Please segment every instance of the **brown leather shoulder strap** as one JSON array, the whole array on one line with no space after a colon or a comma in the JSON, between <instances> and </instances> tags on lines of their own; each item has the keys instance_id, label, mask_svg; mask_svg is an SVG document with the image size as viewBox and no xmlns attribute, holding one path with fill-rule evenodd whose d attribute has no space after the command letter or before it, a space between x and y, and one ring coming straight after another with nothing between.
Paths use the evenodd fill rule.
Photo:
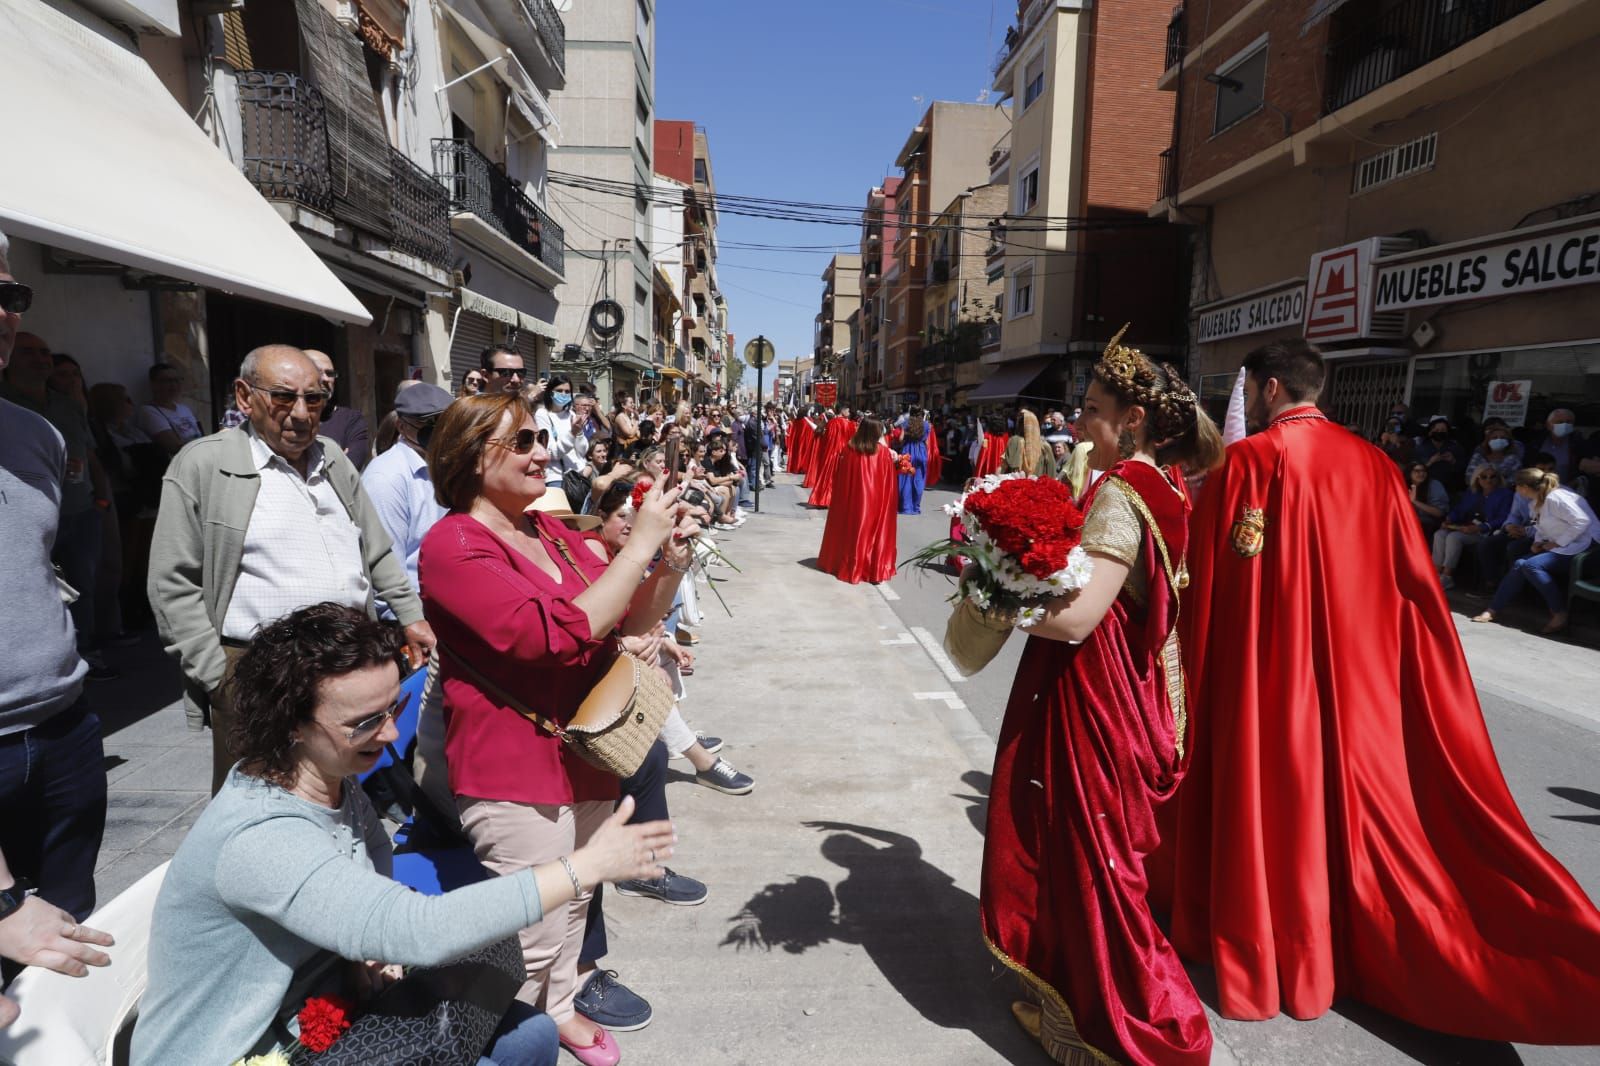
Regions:
<instances>
[{"instance_id":1,"label":"brown leather shoulder strap","mask_svg":"<svg viewBox=\"0 0 1600 1066\"><path fill-rule=\"evenodd\" d=\"M543 528L538 519L529 517L537 536L542 540L552 545L566 562L568 566L587 587L593 587L590 579L578 565L571 553L565 541L550 534Z\"/></svg>"},{"instance_id":2,"label":"brown leather shoulder strap","mask_svg":"<svg viewBox=\"0 0 1600 1066\"><path fill-rule=\"evenodd\" d=\"M570 742L570 738L561 726L532 710L483 674L462 657L440 643L435 645L443 658L447 657L467 675L481 690L510 707L518 713L565 742Z\"/></svg>"}]
</instances>

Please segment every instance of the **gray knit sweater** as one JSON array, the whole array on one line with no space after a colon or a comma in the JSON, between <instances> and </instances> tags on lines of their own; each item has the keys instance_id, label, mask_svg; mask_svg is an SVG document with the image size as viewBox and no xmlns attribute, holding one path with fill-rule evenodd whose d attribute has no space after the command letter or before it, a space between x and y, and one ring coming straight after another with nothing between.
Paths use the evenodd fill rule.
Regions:
<instances>
[{"instance_id":1,"label":"gray knit sweater","mask_svg":"<svg viewBox=\"0 0 1600 1066\"><path fill-rule=\"evenodd\" d=\"M378 817L354 780L347 781L339 811L318 806L235 769L177 850L157 899L151 931L148 988L142 1000L132 1046L133 1066L223 1066L271 1047L269 1031L296 974L326 951L345 959L435 966L466 954L541 920L541 906L531 870L492 879L439 896L421 895L388 878L393 852Z\"/></svg>"}]
</instances>

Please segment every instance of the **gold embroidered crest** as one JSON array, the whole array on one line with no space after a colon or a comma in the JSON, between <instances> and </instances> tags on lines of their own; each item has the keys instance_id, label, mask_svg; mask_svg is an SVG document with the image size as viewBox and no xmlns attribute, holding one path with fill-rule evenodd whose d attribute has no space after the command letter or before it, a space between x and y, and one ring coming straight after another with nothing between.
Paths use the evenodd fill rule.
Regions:
<instances>
[{"instance_id":1,"label":"gold embroidered crest","mask_svg":"<svg viewBox=\"0 0 1600 1066\"><path fill-rule=\"evenodd\" d=\"M1244 558L1252 558L1260 554L1264 547L1266 520L1264 510L1248 507L1243 508L1241 516L1233 525L1231 531L1232 544L1235 551Z\"/></svg>"}]
</instances>

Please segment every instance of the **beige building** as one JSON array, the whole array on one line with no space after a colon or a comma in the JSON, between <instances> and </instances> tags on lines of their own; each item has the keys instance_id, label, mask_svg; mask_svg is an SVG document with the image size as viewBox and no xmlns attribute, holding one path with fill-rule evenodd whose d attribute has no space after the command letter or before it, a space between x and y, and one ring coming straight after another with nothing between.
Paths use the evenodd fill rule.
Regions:
<instances>
[{"instance_id":1,"label":"beige building","mask_svg":"<svg viewBox=\"0 0 1600 1066\"><path fill-rule=\"evenodd\" d=\"M917 367L917 387L927 407L964 406L971 389L986 377L986 369L980 361L984 331L999 323L998 300L1005 287L1000 274L991 275L987 265L989 245L988 222L1004 213L1009 189L1003 184L985 184L958 194L930 227L927 282L924 294L924 336Z\"/></svg>"},{"instance_id":2,"label":"beige building","mask_svg":"<svg viewBox=\"0 0 1600 1066\"><path fill-rule=\"evenodd\" d=\"M820 375L830 375L839 380L841 400L854 399L857 394L855 382L845 380L846 361L853 372L856 366L849 319L861 309L861 255L857 253L836 254L821 275L824 286L819 313L816 317L813 357Z\"/></svg>"}]
</instances>

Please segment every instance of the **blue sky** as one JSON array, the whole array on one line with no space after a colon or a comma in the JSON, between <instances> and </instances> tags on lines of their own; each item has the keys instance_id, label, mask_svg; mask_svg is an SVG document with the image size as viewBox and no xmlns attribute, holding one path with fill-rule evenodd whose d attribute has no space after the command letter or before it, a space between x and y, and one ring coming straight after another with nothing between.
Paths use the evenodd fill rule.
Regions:
<instances>
[{"instance_id":1,"label":"blue sky","mask_svg":"<svg viewBox=\"0 0 1600 1066\"><path fill-rule=\"evenodd\" d=\"M938 99L974 102L989 84L989 66L1015 10L1012 0L816 0L803 4L755 0L657 0L656 111L658 119L691 120L706 127L718 192L826 203L864 204L867 190L895 171L892 161L929 102ZM729 247L741 242L795 246L840 245L856 251L859 229L722 215L718 273L740 349L759 332L774 340L780 361L809 356L822 288L820 277L833 251L763 251Z\"/></svg>"}]
</instances>

